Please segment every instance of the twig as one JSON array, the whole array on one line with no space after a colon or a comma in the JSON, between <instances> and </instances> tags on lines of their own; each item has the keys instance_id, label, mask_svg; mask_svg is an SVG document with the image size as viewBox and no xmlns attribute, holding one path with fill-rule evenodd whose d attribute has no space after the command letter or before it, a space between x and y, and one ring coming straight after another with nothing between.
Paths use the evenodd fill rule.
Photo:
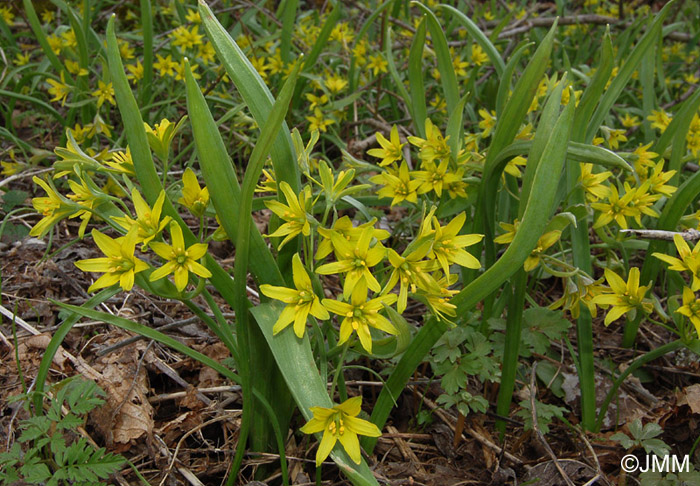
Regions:
<instances>
[{"instance_id":1,"label":"twig","mask_svg":"<svg viewBox=\"0 0 700 486\"><path fill-rule=\"evenodd\" d=\"M190 393L186 391L169 393L153 396L148 399L149 403L153 404L185 397ZM195 388L196 393L219 393L240 391L241 387L237 385L231 386L222 386L203 388Z\"/></svg>"},{"instance_id":2,"label":"twig","mask_svg":"<svg viewBox=\"0 0 700 486\"><path fill-rule=\"evenodd\" d=\"M214 418L202 423L190 430L181 437L172 455L168 450L168 455L170 455L171 459L159 486L163 486L173 467L177 457L180 448L185 439L205 427L214 423L229 419L240 415L242 411L236 411L231 413L227 413ZM182 467L177 469L183 474ZM163 445L167 451L167 446Z\"/></svg>"},{"instance_id":3,"label":"twig","mask_svg":"<svg viewBox=\"0 0 700 486\"><path fill-rule=\"evenodd\" d=\"M526 32L536 27L551 27L557 18L559 26L588 24L599 25L608 25L624 28L631 26L632 22L624 22L617 18L604 16L593 14L584 14L575 16L555 17L535 17L527 19L522 25L516 26L512 25L507 27L499 34L498 38L501 39L515 36ZM672 40L685 42L689 42L691 38L690 34L675 32L671 32L666 37Z\"/></svg>"},{"instance_id":4,"label":"twig","mask_svg":"<svg viewBox=\"0 0 700 486\"><path fill-rule=\"evenodd\" d=\"M579 428L578 431L580 436L587 448L592 457L594 463L596 468L596 475L583 486L592 486L598 479L602 479L606 484L610 484L606 477L601 468L600 463L594 450L591 444L588 440L584 431Z\"/></svg>"},{"instance_id":5,"label":"twig","mask_svg":"<svg viewBox=\"0 0 700 486\"><path fill-rule=\"evenodd\" d=\"M668 241L673 241L674 235L679 234L685 241L692 242L696 242L700 240L700 231L693 229L689 229L682 232L677 232L661 230L633 229L621 229L620 232L625 233L630 233L641 237L647 239L663 240Z\"/></svg>"},{"instance_id":6,"label":"twig","mask_svg":"<svg viewBox=\"0 0 700 486\"><path fill-rule=\"evenodd\" d=\"M8 309L1 305L0 306L0 313L12 321L12 320L21 327L28 332L33 335L38 335L42 333L40 332L21 318L12 312Z\"/></svg>"},{"instance_id":7,"label":"twig","mask_svg":"<svg viewBox=\"0 0 700 486\"><path fill-rule=\"evenodd\" d=\"M115 344L104 348L97 351L96 356L100 357L115 351L123 347L143 339L147 339L144 336L138 335L126 339ZM172 322L156 328L159 331L164 331L174 327L178 327L197 322L201 319L196 316ZM232 317L235 315L231 313L224 313L224 317Z\"/></svg>"},{"instance_id":8,"label":"twig","mask_svg":"<svg viewBox=\"0 0 700 486\"><path fill-rule=\"evenodd\" d=\"M535 401L537 392L536 383L536 373L537 361L534 361L532 367L530 385L530 400L533 428L536 436L547 452L560 475L564 479L568 486L575 486L575 485L562 468L556 456L544 437L538 425Z\"/></svg>"},{"instance_id":9,"label":"twig","mask_svg":"<svg viewBox=\"0 0 700 486\"><path fill-rule=\"evenodd\" d=\"M47 168L29 172L21 172L0 180L0 187L6 185L10 182L15 181L13 180L23 179L27 177L32 176L43 173L53 171L53 168Z\"/></svg>"},{"instance_id":10,"label":"twig","mask_svg":"<svg viewBox=\"0 0 700 486\"><path fill-rule=\"evenodd\" d=\"M506 458L514 464L530 470L530 466L525 464L518 458L469 427L464 428L463 435L466 440L470 436L475 439L483 445L493 450L499 454L503 454ZM426 397L424 394L419 392L425 404L434 411L439 418L454 432L456 427L448 417L446 412L434 402ZM408 388L413 390L416 388L410 385Z\"/></svg>"}]
</instances>

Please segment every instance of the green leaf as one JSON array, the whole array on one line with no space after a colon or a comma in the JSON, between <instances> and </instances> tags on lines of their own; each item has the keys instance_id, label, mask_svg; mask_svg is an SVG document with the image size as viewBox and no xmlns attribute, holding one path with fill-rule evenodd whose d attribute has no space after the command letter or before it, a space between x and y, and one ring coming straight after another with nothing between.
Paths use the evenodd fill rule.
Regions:
<instances>
[{"instance_id":1,"label":"green leaf","mask_svg":"<svg viewBox=\"0 0 700 486\"><path fill-rule=\"evenodd\" d=\"M235 242L238 236L238 223L241 213L241 192L233 166L218 128L199 87L188 69L186 75L187 111L191 121L196 151L204 179L209 189L211 199L221 223L229 238ZM251 225L249 229L251 271L264 283L276 285L285 285L273 256L255 225Z\"/></svg>"},{"instance_id":2,"label":"green leaf","mask_svg":"<svg viewBox=\"0 0 700 486\"><path fill-rule=\"evenodd\" d=\"M313 416L310 408L316 406L328 408L333 406L326 388L326 383L322 381L317 369L309 341L306 335L301 340L296 337L291 327L273 336L272 329L284 306L276 304L263 304L250 310L267 342L298 406L305 419L310 420ZM378 484L369 468L364 460L358 465L353 462L338 443L331 454L333 460L355 485L361 486Z\"/></svg>"},{"instance_id":3,"label":"green leaf","mask_svg":"<svg viewBox=\"0 0 700 486\"><path fill-rule=\"evenodd\" d=\"M444 4L440 4L438 8L446 11L463 25L469 34L482 48L489 58L500 80L505 70L505 64L503 60L495 47L489 39L479 28L475 23L460 11L450 5Z\"/></svg>"},{"instance_id":4,"label":"green leaf","mask_svg":"<svg viewBox=\"0 0 700 486\"><path fill-rule=\"evenodd\" d=\"M428 30L430 31L432 44L437 57L437 65L446 102L448 107L455 107L459 101L459 93L457 79L451 57L445 34L435 14L427 7L421 3L413 0L410 4L418 6L426 15Z\"/></svg>"},{"instance_id":5,"label":"green leaf","mask_svg":"<svg viewBox=\"0 0 700 486\"><path fill-rule=\"evenodd\" d=\"M677 0L671 0L663 7L659 13L655 15L652 24L635 46L631 53L625 56L625 63L622 65L617 74L608 87L604 89L597 108L588 123L586 134L585 141L591 141L600 127L605 117L609 112L615 102L626 86L644 55L657 41L661 33L661 28L665 19L671 11Z\"/></svg>"},{"instance_id":6,"label":"green leaf","mask_svg":"<svg viewBox=\"0 0 700 486\"><path fill-rule=\"evenodd\" d=\"M408 73L409 87L411 96L409 105L413 121L414 128L419 137L426 138L425 125L425 121L427 117L426 99L423 76L423 53L425 45L426 29L426 16L423 16L416 30L409 53ZM398 79L397 85L402 84Z\"/></svg>"},{"instance_id":7,"label":"green leaf","mask_svg":"<svg viewBox=\"0 0 700 486\"><path fill-rule=\"evenodd\" d=\"M259 127L264 127L272 109L274 98L260 76L242 51L224 28L215 17L207 4L200 0L199 10L203 25L220 61L224 66L229 76L245 102ZM300 179L290 133L285 122L270 151L276 178L278 182L285 181L297 192L300 187ZM307 63L312 62L312 53L306 59Z\"/></svg>"}]
</instances>

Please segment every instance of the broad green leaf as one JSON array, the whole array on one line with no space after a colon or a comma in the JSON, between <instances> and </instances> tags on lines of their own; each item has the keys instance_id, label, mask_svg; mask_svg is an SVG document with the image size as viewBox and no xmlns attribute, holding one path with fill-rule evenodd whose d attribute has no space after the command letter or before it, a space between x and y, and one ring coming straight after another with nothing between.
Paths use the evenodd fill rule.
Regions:
<instances>
[{"instance_id":1,"label":"broad green leaf","mask_svg":"<svg viewBox=\"0 0 700 486\"><path fill-rule=\"evenodd\" d=\"M448 109L452 109L459 101L459 93L457 80L445 34L435 14L427 7L421 3L413 0L411 3L417 6L426 14L428 31L430 31L432 44L437 57L437 66L440 73L440 79Z\"/></svg>"},{"instance_id":2,"label":"broad green leaf","mask_svg":"<svg viewBox=\"0 0 700 486\"><path fill-rule=\"evenodd\" d=\"M209 190L211 199L222 225L232 242L236 242L238 235L238 222L241 216L241 193L236 174L217 125L209 109L200 89L189 70L186 70L187 109L191 121L195 145L203 176ZM262 282L274 285L285 285L280 273L275 260L255 225L250 227L251 270Z\"/></svg>"},{"instance_id":3,"label":"broad green leaf","mask_svg":"<svg viewBox=\"0 0 700 486\"><path fill-rule=\"evenodd\" d=\"M497 93L496 102L496 113L497 119L500 118L503 112L504 106L509 95L511 84L511 80L515 69L526 50L533 45L533 43L523 41L518 46L510 57L501 76Z\"/></svg>"},{"instance_id":4,"label":"broad green leaf","mask_svg":"<svg viewBox=\"0 0 700 486\"><path fill-rule=\"evenodd\" d=\"M260 76L244 54L223 26L219 23L206 3L200 0L199 10L203 25L220 61L224 66L227 72L249 109L258 126L263 127L271 112L274 99L268 88ZM300 179L293 147L289 130L285 122L271 150L271 156L276 177L278 182L285 181L297 192L300 187Z\"/></svg>"},{"instance_id":5,"label":"broad green leaf","mask_svg":"<svg viewBox=\"0 0 700 486\"><path fill-rule=\"evenodd\" d=\"M322 381L317 369L309 341L307 335L302 339L298 339L290 327L276 335L272 335L272 329L284 306L276 304L263 304L250 309L267 342L298 406L305 419L310 420L313 416L310 408L316 406L328 408L333 406L326 388L326 383ZM366 486L378 484L369 468L364 460L358 465L353 462L338 442L330 456L356 486Z\"/></svg>"}]
</instances>

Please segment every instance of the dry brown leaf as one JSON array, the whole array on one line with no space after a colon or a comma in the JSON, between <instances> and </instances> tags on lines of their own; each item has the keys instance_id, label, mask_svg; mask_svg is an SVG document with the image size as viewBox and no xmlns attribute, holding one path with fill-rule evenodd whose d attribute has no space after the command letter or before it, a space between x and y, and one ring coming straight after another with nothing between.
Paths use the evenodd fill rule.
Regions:
<instances>
[{"instance_id":1,"label":"dry brown leaf","mask_svg":"<svg viewBox=\"0 0 700 486\"><path fill-rule=\"evenodd\" d=\"M694 384L689 386L684 389L684 394L679 400L678 405L688 405L690 409L693 414L700 414L700 384Z\"/></svg>"},{"instance_id":2,"label":"dry brown leaf","mask_svg":"<svg viewBox=\"0 0 700 486\"><path fill-rule=\"evenodd\" d=\"M139 358L138 348L144 348L143 342L138 344L126 347L101 359L96 366L101 372L102 377L98 384L104 389L107 395L105 405L95 412L92 417L96 427L103 435L108 445L119 444L127 444L134 440L150 435L153 429L153 417L154 411L147 398L148 391L146 370L144 366L138 366Z\"/></svg>"}]
</instances>

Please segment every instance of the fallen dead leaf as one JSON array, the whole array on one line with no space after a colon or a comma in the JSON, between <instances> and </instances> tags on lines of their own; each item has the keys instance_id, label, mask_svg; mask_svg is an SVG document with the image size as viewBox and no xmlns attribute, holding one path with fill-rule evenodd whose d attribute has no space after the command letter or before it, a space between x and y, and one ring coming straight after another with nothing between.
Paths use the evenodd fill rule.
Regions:
<instances>
[{"instance_id":1,"label":"fallen dead leaf","mask_svg":"<svg viewBox=\"0 0 700 486\"><path fill-rule=\"evenodd\" d=\"M91 416L97 430L101 432L108 446L116 444L127 444L144 436L150 436L154 427L153 417L154 411L147 398L148 391L146 370L144 366L138 366L140 356L139 349L143 350L145 345L141 342L119 350L100 359L95 366L102 373L102 378L98 384L104 389L107 395L105 405L94 412Z\"/></svg>"},{"instance_id":2,"label":"fallen dead leaf","mask_svg":"<svg viewBox=\"0 0 700 486\"><path fill-rule=\"evenodd\" d=\"M684 395L678 400L678 405L688 405L693 414L700 414L700 384L694 384L689 386L684 389Z\"/></svg>"}]
</instances>

